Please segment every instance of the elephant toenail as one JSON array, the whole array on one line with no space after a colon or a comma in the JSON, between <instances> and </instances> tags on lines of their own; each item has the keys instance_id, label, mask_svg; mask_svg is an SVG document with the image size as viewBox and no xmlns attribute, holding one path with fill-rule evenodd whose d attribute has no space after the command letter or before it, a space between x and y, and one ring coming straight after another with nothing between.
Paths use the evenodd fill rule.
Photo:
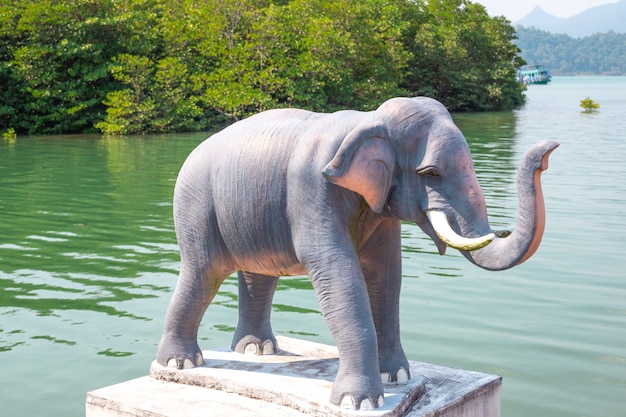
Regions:
<instances>
[{"instance_id":1,"label":"elephant toenail","mask_svg":"<svg viewBox=\"0 0 626 417\"><path fill-rule=\"evenodd\" d=\"M258 355L259 353L259 347L254 343L250 343L246 345L244 351L245 354L254 355Z\"/></svg>"},{"instance_id":2,"label":"elephant toenail","mask_svg":"<svg viewBox=\"0 0 626 417\"><path fill-rule=\"evenodd\" d=\"M408 371L403 368L400 368L397 373L397 383L402 384L407 383L409 380L410 379Z\"/></svg>"},{"instance_id":3,"label":"elephant toenail","mask_svg":"<svg viewBox=\"0 0 626 417\"><path fill-rule=\"evenodd\" d=\"M361 401L361 402L359 410L362 411L372 411L374 408L370 399L365 399Z\"/></svg>"},{"instance_id":4,"label":"elephant toenail","mask_svg":"<svg viewBox=\"0 0 626 417\"><path fill-rule=\"evenodd\" d=\"M204 361L203 356L201 353L198 353L196 356L196 366L200 366L204 365Z\"/></svg>"},{"instance_id":5,"label":"elephant toenail","mask_svg":"<svg viewBox=\"0 0 626 417\"><path fill-rule=\"evenodd\" d=\"M382 383L386 384L391 382L391 374L388 372L384 372L380 374Z\"/></svg>"},{"instance_id":6,"label":"elephant toenail","mask_svg":"<svg viewBox=\"0 0 626 417\"><path fill-rule=\"evenodd\" d=\"M342 398L340 406L341 409L351 410L355 410L355 404L354 400L351 396L347 395L346 395Z\"/></svg>"},{"instance_id":7,"label":"elephant toenail","mask_svg":"<svg viewBox=\"0 0 626 417\"><path fill-rule=\"evenodd\" d=\"M274 354L276 351L272 342L272 341L267 340L262 346L262 354L265 355Z\"/></svg>"}]
</instances>

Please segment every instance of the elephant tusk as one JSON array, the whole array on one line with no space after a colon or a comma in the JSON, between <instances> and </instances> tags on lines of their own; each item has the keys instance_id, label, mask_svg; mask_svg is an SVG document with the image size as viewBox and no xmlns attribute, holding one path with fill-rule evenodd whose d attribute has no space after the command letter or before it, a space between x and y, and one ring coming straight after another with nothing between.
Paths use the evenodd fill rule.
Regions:
<instances>
[{"instance_id":1,"label":"elephant tusk","mask_svg":"<svg viewBox=\"0 0 626 417\"><path fill-rule=\"evenodd\" d=\"M443 212L435 210L428 210L426 213L438 237L446 244L453 248L464 251L472 251L477 250L486 246L495 238L495 234L491 233L477 238L468 238L458 235L451 227L446 216Z\"/></svg>"}]
</instances>

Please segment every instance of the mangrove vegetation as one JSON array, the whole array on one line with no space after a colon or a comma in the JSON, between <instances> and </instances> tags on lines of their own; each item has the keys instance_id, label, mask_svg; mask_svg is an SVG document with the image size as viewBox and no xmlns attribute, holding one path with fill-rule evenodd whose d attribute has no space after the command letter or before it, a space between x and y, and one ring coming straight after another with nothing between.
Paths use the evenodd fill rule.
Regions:
<instances>
[{"instance_id":1,"label":"mangrove vegetation","mask_svg":"<svg viewBox=\"0 0 626 417\"><path fill-rule=\"evenodd\" d=\"M12 131L21 134L95 132L122 134L208 130L263 110L280 107L298 107L321 112L349 108L369 111L391 96L424 95L438 99L452 111L482 111L508 109L523 103L523 87L516 82L516 70L523 62L515 43L515 30L504 17L490 17L482 5L462 0L147 0L0 0L0 132Z\"/></svg>"}]
</instances>

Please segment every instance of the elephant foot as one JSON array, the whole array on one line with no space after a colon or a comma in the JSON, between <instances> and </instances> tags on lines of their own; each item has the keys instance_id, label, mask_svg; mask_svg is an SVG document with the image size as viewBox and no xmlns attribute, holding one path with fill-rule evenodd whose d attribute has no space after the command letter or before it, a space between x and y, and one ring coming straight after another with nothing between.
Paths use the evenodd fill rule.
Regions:
<instances>
[{"instance_id":1,"label":"elephant foot","mask_svg":"<svg viewBox=\"0 0 626 417\"><path fill-rule=\"evenodd\" d=\"M381 407L384 402L384 392L381 380L377 376L369 377L362 375L353 374L349 377L345 377L340 370L334 382L331 392L330 402L338 406L343 409L369 411Z\"/></svg>"},{"instance_id":2,"label":"elephant foot","mask_svg":"<svg viewBox=\"0 0 626 417\"><path fill-rule=\"evenodd\" d=\"M384 402L384 396L379 396L378 400L376 405L372 404L370 398L362 399L358 405L356 399L352 396L347 395L343 397L340 406L340 408L348 410L371 411L375 409L383 406Z\"/></svg>"},{"instance_id":3,"label":"elephant foot","mask_svg":"<svg viewBox=\"0 0 626 417\"><path fill-rule=\"evenodd\" d=\"M404 368L399 368L393 377L391 372L381 372L381 380L383 384L407 384L410 379L410 372Z\"/></svg>"},{"instance_id":4,"label":"elephant foot","mask_svg":"<svg viewBox=\"0 0 626 417\"><path fill-rule=\"evenodd\" d=\"M407 384L411 377L410 368L409 363L401 347L387 350L380 355L379 364L381 379L384 384Z\"/></svg>"},{"instance_id":5,"label":"elephant foot","mask_svg":"<svg viewBox=\"0 0 626 417\"><path fill-rule=\"evenodd\" d=\"M186 358L172 358L167 361L167 367L179 369L188 369L193 368L197 366L202 366L204 363L203 355L199 352L194 359Z\"/></svg>"},{"instance_id":6,"label":"elephant foot","mask_svg":"<svg viewBox=\"0 0 626 417\"><path fill-rule=\"evenodd\" d=\"M159 344L157 352L157 362L162 366L179 369L186 369L193 368L197 366L202 366L204 362L203 356L198 346L196 341L187 341L171 337L167 337L163 336Z\"/></svg>"},{"instance_id":7,"label":"elephant foot","mask_svg":"<svg viewBox=\"0 0 626 417\"><path fill-rule=\"evenodd\" d=\"M231 347L233 351L241 354L256 355L268 355L277 353L279 349L275 338L273 337L263 340L257 337L248 335L235 342L234 339Z\"/></svg>"}]
</instances>

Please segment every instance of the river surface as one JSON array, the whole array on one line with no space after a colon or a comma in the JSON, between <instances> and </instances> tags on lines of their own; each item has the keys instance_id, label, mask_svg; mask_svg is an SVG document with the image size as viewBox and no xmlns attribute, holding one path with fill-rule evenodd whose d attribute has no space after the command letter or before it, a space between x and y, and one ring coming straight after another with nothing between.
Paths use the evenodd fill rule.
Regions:
<instances>
[{"instance_id":1,"label":"river surface","mask_svg":"<svg viewBox=\"0 0 626 417\"><path fill-rule=\"evenodd\" d=\"M453 249L441 258L434 245L415 225L403 224L403 254L404 276L401 303L402 342L409 359L497 374L503 376L502 415L508 417L547 416L622 417L626 414L626 132L626 78L556 77L549 86L530 86L527 105L513 112L454 115L469 142L486 197L494 229L514 225L516 213L515 170L522 153L533 143L547 139L561 142L542 178L548 217L543 243L534 257L521 266L504 272L488 272L471 265ZM173 183L185 157L207 133L106 139L95 136L20 137L14 141L0 140L0 415L10 417L32 416L67 417L84 415L85 392L147 374L162 328L164 315L177 275L179 260L171 216ZM277 334L332 344L307 277L280 279L274 302L273 327ZM237 319L237 279L228 279L204 317L199 340L203 349L228 345ZM589 96L602 106L596 114L582 114L579 101Z\"/></svg>"}]
</instances>

